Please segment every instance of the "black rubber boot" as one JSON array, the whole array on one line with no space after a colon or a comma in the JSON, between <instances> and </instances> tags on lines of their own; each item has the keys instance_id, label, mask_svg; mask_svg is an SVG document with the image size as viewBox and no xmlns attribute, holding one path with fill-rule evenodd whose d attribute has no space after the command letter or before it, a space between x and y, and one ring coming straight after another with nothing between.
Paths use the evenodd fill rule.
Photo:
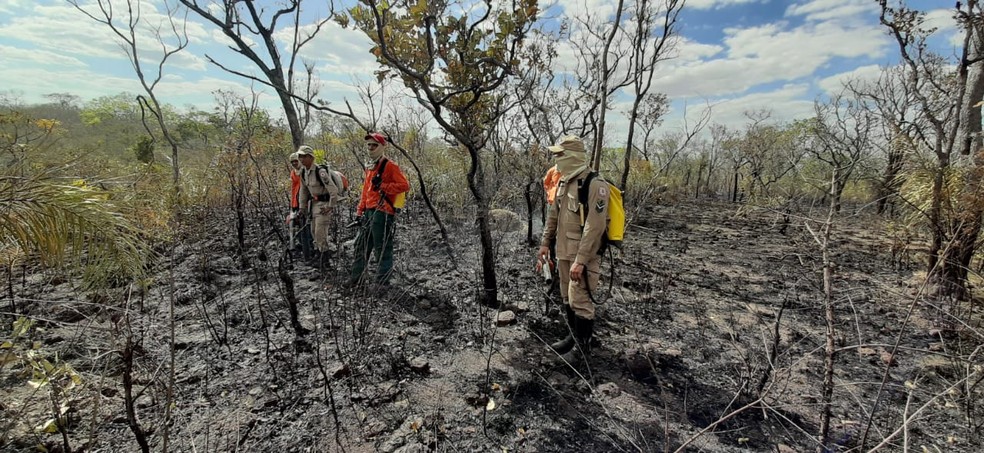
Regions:
<instances>
[{"instance_id":1,"label":"black rubber boot","mask_svg":"<svg viewBox=\"0 0 984 453\"><path fill-rule=\"evenodd\" d=\"M594 320L575 317L574 324L574 328L575 346L569 351L560 357L566 362L573 365L579 363L582 359L586 360L589 358L591 350L591 340L593 333Z\"/></svg>"},{"instance_id":2,"label":"black rubber boot","mask_svg":"<svg viewBox=\"0 0 984 453\"><path fill-rule=\"evenodd\" d=\"M327 272L330 262L331 254L329 251L319 252L318 264L319 270L323 273Z\"/></svg>"},{"instance_id":3,"label":"black rubber boot","mask_svg":"<svg viewBox=\"0 0 984 453\"><path fill-rule=\"evenodd\" d=\"M573 332L574 332L574 324L576 316L569 304L564 304L564 307L566 315L566 320L565 325L567 328L567 334L565 338L551 344L549 347L559 354L563 354L568 352L574 347L575 343Z\"/></svg>"}]
</instances>

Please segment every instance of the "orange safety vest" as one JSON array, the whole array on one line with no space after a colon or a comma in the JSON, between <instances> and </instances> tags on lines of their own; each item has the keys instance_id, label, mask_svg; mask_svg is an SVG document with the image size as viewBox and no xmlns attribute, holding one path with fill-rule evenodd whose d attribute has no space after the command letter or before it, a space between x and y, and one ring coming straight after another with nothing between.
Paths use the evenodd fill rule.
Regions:
<instances>
[{"instance_id":1,"label":"orange safety vest","mask_svg":"<svg viewBox=\"0 0 984 453\"><path fill-rule=\"evenodd\" d=\"M299 194L301 186L301 178L293 168L290 172L291 182L291 189L290 204L292 209L296 209L299 208Z\"/></svg>"},{"instance_id":2,"label":"orange safety vest","mask_svg":"<svg viewBox=\"0 0 984 453\"><path fill-rule=\"evenodd\" d=\"M546 195L547 203L551 205L554 203L561 176L562 176L555 165L548 170L543 179L543 185Z\"/></svg>"},{"instance_id":3,"label":"orange safety vest","mask_svg":"<svg viewBox=\"0 0 984 453\"><path fill-rule=\"evenodd\" d=\"M372 179L376 174L381 163L389 158L383 157L377 161L375 165L365 171L361 197L357 210L357 216L370 209L380 210L392 215L396 213L393 204L398 194L409 191L410 187L409 183L398 166L390 160L384 168L381 176L382 180L378 191L372 189ZM387 198L382 198L380 192L385 193Z\"/></svg>"}]
</instances>

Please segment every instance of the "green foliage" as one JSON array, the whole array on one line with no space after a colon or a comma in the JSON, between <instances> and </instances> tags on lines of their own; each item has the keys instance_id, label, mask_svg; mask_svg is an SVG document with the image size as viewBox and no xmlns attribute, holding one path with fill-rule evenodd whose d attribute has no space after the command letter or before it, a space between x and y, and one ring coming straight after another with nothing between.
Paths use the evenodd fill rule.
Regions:
<instances>
[{"instance_id":1,"label":"green foliage","mask_svg":"<svg viewBox=\"0 0 984 453\"><path fill-rule=\"evenodd\" d=\"M470 139L483 135L496 118L498 96L492 95L508 75L515 73L521 63L517 51L527 30L536 19L538 8L536 0L520 0L507 7L500 7L493 3L454 4L441 0L414 0L396 7L386 2L363 0L348 11L356 28L363 31L376 45L370 50L384 68L377 73L378 78L397 77L408 87L430 103L440 105L434 113L440 119L442 108L454 112L448 124Z\"/></svg>"},{"instance_id":2,"label":"green foliage","mask_svg":"<svg viewBox=\"0 0 984 453\"><path fill-rule=\"evenodd\" d=\"M130 122L139 121L140 111L135 94L123 92L115 95L99 97L85 104L80 114L83 124L90 126L95 126L107 122Z\"/></svg>"},{"instance_id":3,"label":"green foliage","mask_svg":"<svg viewBox=\"0 0 984 453\"><path fill-rule=\"evenodd\" d=\"M67 415L71 407L69 403L71 393L80 389L83 383L82 377L70 364L59 359L57 354L50 356L43 350L43 343L32 339L35 321L21 316L12 323L12 332L0 345L0 368L9 366L33 388L49 390L51 412L50 417L40 422L34 430L41 433L55 433L67 426Z\"/></svg>"},{"instance_id":4,"label":"green foliage","mask_svg":"<svg viewBox=\"0 0 984 453\"><path fill-rule=\"evenodd\" d=\"M8 173L0 175L0 203L6 207L0 213L0 244L5 244L0 253L7 254L17 251L36 256L48 266L77 265L82 269L85 282L90 288L126 282L143 274L146 252L138 233L113 205L108 192L94 188L79 180L72 184L65 184L46 175L34 176L22 176Z\"/></svg>"},{"instance_id":5,"label":"green foliage","mask_svg":"<svg viewBox=\"0 0 984 453\"><path fill-rule=\"evenodd\" d=\"M149 164L154 162L154 141L152 137L144 135L139 138L132 148L136 160L142 163Z\"/></svg>"}]
</instances>

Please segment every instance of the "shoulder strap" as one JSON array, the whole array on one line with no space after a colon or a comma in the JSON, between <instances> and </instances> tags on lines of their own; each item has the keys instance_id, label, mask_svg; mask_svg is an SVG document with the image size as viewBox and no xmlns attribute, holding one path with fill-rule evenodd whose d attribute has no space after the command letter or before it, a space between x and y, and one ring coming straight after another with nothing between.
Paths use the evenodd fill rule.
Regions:
<instances>
[{"instance_id":1,"label":"shoulder strap","mask_svg":"<svg viewBox=\"0 0 984 453\"><path fill-rule=\"evenodd\" d=\"M384 157L380 162L378 166L376 174L382 176L388 162L388 159Z\"/></svg>"},{"instance_id":2,"label":"shoulder strap","mask_svg":"<svg viewBox=\"0 0 984 453\"><path fill-rule=\"evenodd\" d=\"M379 163L375 174L381 178L388 162L388 158L383 157ZM394 202L390 200L390 195L380 191L381 195L381 200L384 200L391 208L395 209Z\"/></svg>"},{"instance_id":3,"label":"shoulder strap","mask_svg":"<svg viewBox=\"0 0 984 453\"><path fill-rule=\"evenodd\" d=\"M590 185L592 181L597 175L597 173L591 170L587 175L582 181L578 188L578 200L581 205L587 205L588 201L589 191Z\"/></svg>"}]
</instances>

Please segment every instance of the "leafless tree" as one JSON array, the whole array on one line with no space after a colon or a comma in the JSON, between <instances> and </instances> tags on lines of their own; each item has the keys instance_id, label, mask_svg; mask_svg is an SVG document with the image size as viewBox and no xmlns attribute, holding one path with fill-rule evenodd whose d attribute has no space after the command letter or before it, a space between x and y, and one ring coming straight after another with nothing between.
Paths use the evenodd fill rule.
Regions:
<instances>
[{"instance_id":1,"label":"leafless tree","mask_svg":"<svg viewBox=\"0 0 984 453\"><path fill-rule=\"evenodd\" d=\"M748 195L752 197L759 196L768 196L770 186L775 183L796 168L803 155L795 142L795 131L781 125L770 122L772 112L767 110L759 110L744 113L749 121L738 146L738 151L741 156L741 161L747 165L750 178L748 188Z\"/></svg>"},{"instance_id":2,"label":"leafless tree","mask_svg":"<svg viewBox=\"0 0 984 453\"><path fill-rule=\"evenodd\" d=\"M824 163L831 171L833 175L831 181L833 185L828 192L833 199L833 211L838 214L841 210L841 199L846 186L859 164L868 156L875 138L877 119L870 110L864 106L862 100L848 97L842 92L832 96L825 102L818 101L814 103L815 117L811 125L808 138L811 145L806 148L817 160Z\"/></svg>"},{"instance_id":3,"label":"leafless tree","mask_svg":"<svg viewBox=\"0 0 984 453\"><path fill-rule=\"evenodd\" d=\"M955 72L949 69L954 62L930 51L926 41L934 30L925 26L925 13L909 8L902 2L879 0L881 24L885 26L898 45L908 84L916 101L921 127L916 127L914 137L918 146L933 151L937 165L932 184L932 200L927 215L932 233L928 264L930 280L938 284L941 293L965 297L968 268L977 246L984 210L984 203L979 189L984 175L984 162L981 151L981 120L980 103L984 95L984 20L984 7L976 0L956 3L954 15L963 32L961 49ZM945 179L962 155L972 156L966 164L969 168L957 196L948 196Z\"/></svg>"},{"instance_id":4,"label":"leafless tree","mask_svg":"<svg viewBox=\"0 0 984 453\"><path fill-rule=\"evenodd\" d=\"M579 96L575 102L587 104L583 109L580 136L593 135L592 154L592 167L598 169L604 138L605 119L611 97L616 91L630 84L630 72L619 68L628 61L630 51L624 43L624 34L622 23L625 0L619 0L616 5L616 10L613 17L600 17L592 12L587 12L583 16L573 18L577 25L571 35L571 43L576 51L578 60L575 75Z\"/></svg>"},{"instance_id":5,"label":"leafless tree","mask_svg":"<svg viewBox=\"0 0 984 453\"><path fill-rule=\"evenodd\" d=\"M863 101L861 105L878 115L881 140L873 142L876 148L880 149L884 157L884 167L876 184L877 213L882 214L888 211L894 211L895 201L903 181L903 169L915 150L916 128L922 126L918 121L917 99L912 91L917 88L909 85L905 66L891 66L882 69L878 79L874 81L851 80L845 84L845 88L851 92L853 96Z\"/></svg>"},{"instance_id":6,"label":"leafless tree","mask_svg":"<svg viewBox=\"0 0 984 453\"><path fill-rule=\"evenodd\" d=\"M290 130L295 148L303 144L305 128L311 117L310 113L311 103L303 101L314 99L317 94L317 86L313 81L313 65L304 64L307 80L303 89L304 96L295 93L295 69L300 51L306 44L310 43L334 15L333 10L326 18L315 21L310 31L302 30L301 18L302 0L285 1L279 9L269 12L252 1L226 0L204 4L196 0L180 0L188 9L215 26L236 45L232 49L250 61L262 72L264 79L233 68L206 54L207 60L225 71L271 87L276 90ZM286 60L282 54L275 36L280 21L285 18L290 21L293 31Z\"/></svg>"},{"instance_id":7,"label":"leafless tree","mask_svg":"<svg viewBox=\"0 0 984 453\"><path fill-rule=\"evenodd\" d=\"M666 100L665 96L648 97L657 65L661 61L667 59L667 51L672 48L678 17L685 4L685 0L635 0L629 21L631 25L632 51L630 57L630 66L633 94L633 101L628 113L629 125L625 148L622 172L619 187L624 190L627 185L634 142L636 123L639 117L643 101L657 102L656 106L648 105L646 113L651 115L660 111L658 107L660 103L665 104Z\"/></svg>"},{"instance_id":8,"label":"leafless tree","mask_svg":"<svg viewBox=\"0 0 984 453\"><path fill-rule=\"evenodd\" d=\"M142 21L141 2L137 0L101 0L97 2L97 11L84 7L76 0L67 0L71 5L91 19L108 27L120 39L120 44L137 76L146 96L138 94L137 99L144 115L149 113L160 130L160 133L171 148L171 163L173 174L173 183L175 192L179 191L180 172L178 151L179 143L172 133L162 106L155 92L164 75L164 68L169 59L187 47L188 43L185 16L179 12L177 6L165 0L163 16L167 18L165 24L147 24ZM146 63L151 60L145 58L145 52L149 53L152 46L159 47L159 58L156 62L156 68ZM114 5L125 5L126 13L121 17L117 16ZM154 38L150 44L143 43L146 37L141 33L146 30L150 32ZM143 124L150 136L156 139L157 135L145 120Z\"/></svg>"}]
</instances>

